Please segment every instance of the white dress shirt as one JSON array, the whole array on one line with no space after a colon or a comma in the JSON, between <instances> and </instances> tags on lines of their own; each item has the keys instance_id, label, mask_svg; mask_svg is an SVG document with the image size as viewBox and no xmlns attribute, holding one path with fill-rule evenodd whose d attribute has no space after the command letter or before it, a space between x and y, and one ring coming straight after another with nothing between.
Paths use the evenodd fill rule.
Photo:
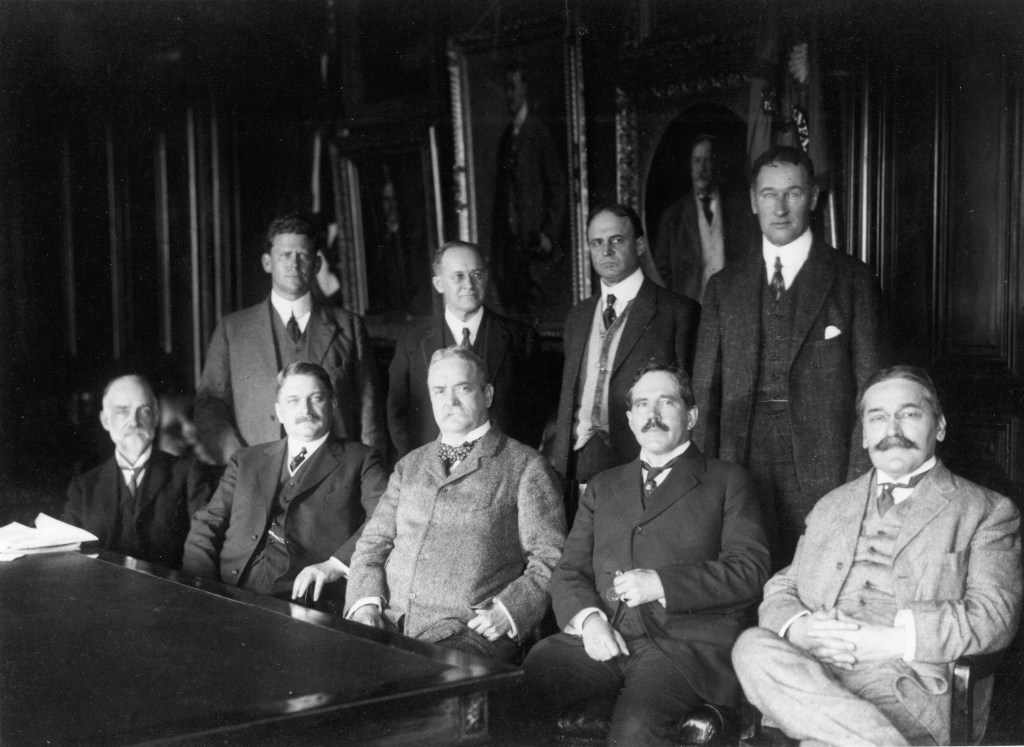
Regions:
<instances>
[{"instance_id":1,"label":"white dress shirt","mask_svg":"<svg viewBox=\"0 0 1024 747\"><path fill-rule=\"evenodd\" d=\"M144 476L147 464L152 454L152 445L150 445L139 457L134 464L130 463L126 457L122 455L119 451L115 450L115 458L116 462L126 486L130 486L134 475L136 488L140 485Z\"/></svg>"},{"instance_id":2,"label":"white dress shirt","mask_svg":"<svg viewBox=\"0 0 1024 747\"><path fill-rule=\"evenodd\" d=\"M271 290L271 303L284 324L286 325L293 314L299 326L300 332L304 332L309 320L312 308L312 296L309 292L294 301L290 301L277 294L275 290Z\"/></svg>"},{"instance_id":3,"label":"white dress shirt","mask_svg":"<svg viewBox=\"0 0 1024 747\"><path fill-rule=\"evenodd\" d=\"M445 308L444 317L446 324L451 332L456 345L462 344L462 330L467 327L470 332L470 345L475 344L482 321L483 315L483 308L482 306L465 321L459 320L452 312L447 306Z\"/></svg>"},{"instance_id":4,"label":"white dress shirt","mask_svg":"<svg viewBox=\"0 0 1024 747\"><path fill-rule=\"evenodd\" d=\"M808 257L813 241L810 228L789 244L782 246L777 246L771 243L766 237L762 236L762 249L766 270L767 281L770 283L774 275L776 258L780 258L782 265L782 277L787 291L792 285L796 276Z\"/></svg>"}]
</instances>

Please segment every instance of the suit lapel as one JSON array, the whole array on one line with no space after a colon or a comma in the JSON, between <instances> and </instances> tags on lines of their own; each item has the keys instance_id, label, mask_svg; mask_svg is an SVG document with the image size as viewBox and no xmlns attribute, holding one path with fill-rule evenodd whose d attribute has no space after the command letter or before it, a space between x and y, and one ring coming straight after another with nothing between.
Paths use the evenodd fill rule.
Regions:
<instances>
[{"instance_id":1,"label":"suit lapel","mask_svg":"<svg viewBox=\"0 0 1024 747\"><path fill-rule=\"evenodd\" d=\"M314 304L306 332L309 334L308 347L309 359L322 365L336 337L340 336L340 329L336 321L322 305Z\"/></svg>"},{"instance_id":2,"label":"suit lapel","mask_svg":"<svg viewBox=\"0 0 1024 747\"><path fill-rule=\"evenodd\" d=\"M435 455L434 460L428 460L428 463L435 460L439 468L442 483L450 483L467 477L481 468L482 460L492 457L497 451L502 435L501 431L492 423L491 427L480 439L471 452L455 468L451 475L445 477L443 464L439 456Z\"/></svg>"},{"instance_id":3,"label":"suit lapel","mask_svg":"<svg viewBox=\"0 0 1024 747\"><path fill-rule=\"evenodd\" d=\"M137 507L137 515L141 515L156 498L168 481L168 462L155 447L146 466L136 503Z\"/></svg>"},{"instance_id":4,"label":"suit lapel","mask_svg":"<svg viewBox=\"0 0 1024 747\"><path fill-rule=\"evenodd\" d=\"M252 340L258 353L258 360L263 367L265 375L275 381L278 370L278 355L274 340L274 317L277 313L268 297L264 305L264 316L258 324L252 325L246 332L247 338Z\"/></svg>"},{"instance_id":5,"label":"suit lapel","mask_svg":"<svg viewBox=\"0 0 1024 747\"><path fill-rule=\"evenodd\" d=\"M664 480L646 501L646 506L643 512L642 521L646 522L650 521L680 500L700 483L696 474L704 472L705 466L703 456L692 442L682 457L670 471ZM641 472L638 476L638 483L642 487Z\"/></svg>"},{"instance_id":6,"label":"suit lapel","mask_svg":"<svg viewBox=\"0 0 1024 747\"><path fill-rule=\"evenodd\" d=\"M337 467L345 448L343 442L329 438L310 459L310 463L300 470L296 495L297 499L303 495L319 486Z\"/></svg>"},{"instance_id":7,"label":"suit lapel","mask_svg":"<svg viewBox=\"0 0 1024 747\"><path fill-rule=\"evenodd\" d=\"M833 557L841 561L843 565L835 567L846 569L842 574L832 573L832 561L818 563L818 567L824 569L824 575L827 585L823 595L827 606L833 607L855 561L856 549L867 504L873 472L868 473L842 487L847 494L838 500L830 536L829 551Z\"/></svg>"},{"instance_id":8,"label":"suit lapel","mask_svg":"<svg viewBox=\"0 0 1024 747\"><path fill-rule=\"evenodd\" d=\"M594 318L595 310L600 301L601 296L599 294L581 302L577 307L579 311L573 316L574 320L580 320L571 325L567 325L563 337L563 343L566 367L572 374L571 381L574 388L578 382L580 369L583 363L583 357L590 337L590 328Z\"/></svg>"},{"instance_id":9,"label":"suit lapel","mask_svg":"<svg viewBox=\"0 0 1024 747\"><path fill-rule=\"evenodd\" d=\"M277 493L278 481L283 467L283 463L287 456L287 437L267 445L263 451L264 458L260 460L260 464L256 470L257 494L263 497L266 510L269 511Z\"/></svg>"},{"instance_id":10,"label":"suit lapel","mask_svg":"<svg viewBox=\"0 0 1024 747\"><path fill-rule=\"evenodd\" d=\"M653 282L645 278L630 308L616 353L611 375L615 375L638 342L657 312L656 295L656 287Z\"/></svg>"},{"instance_id":11,"label":"suit lapel","mask_svg":"<svg viewBox=\"0 0 1024 747\"><path fill-rule=\"evenodd\" d=\"M118 480L122 479L120 470L117 465L116 456L112 456L104 465L97 480L96 494L103 497L103 502L112 508L102 511L102 518L107 537L113 538L117 527L117 519L120 513Z\"/></svg>"},{"instance_id":12,"label":"suit lapel","mask_svg":"<svg viewBox=\"0 0 1024 747\"><path fill-rule=\"evenodd\" d=\"M503 324L485 307L481 326L478 334L485 344L483 355L490 377L490 384L497 380L499 371L503 365L509 346L509 335Z\"/></svg>"},{"instance_id":13,"label":"suit lapel","mask_svg":"<svg viewBox=\"0 0 1024 747\"><path fill-rule=\"evenodd\" d=\"M612 489L612 499L617 505L614 515L620 518L622 526L634 527L642 523L646 518L643 506L642 495L642 476L640 459L638 458L631 462L621 473L619 479Z\"/></svg>"},{"instance_id":14,"label":"suit lapel","mask_svg":"<svg viewBox=\"0 0 1024 747\"><path fill-rule=\"evenodd\" d=\"M423 338L420 343L420 348L422 359L422 363L424 370L429 369L430 360L434 352L442 347L444 338L443 325L445 324L444 311L440 316L435 319L428 332Z\"/></svg>"},{"instance_id":15,"label":"suit lapel","mask_svg":"<svg viewBox=\"0 0 1024 747\"><path fill-rule=\"evenodd\" d=\"M832 259L828 252L836 251L821 245L814 245L811 250L806 261L798 274L800 285L797 305L794 314L790 352L790 360L794 359L805 341L829 294L835 279L835 271Z\"/></svg>"},{"instance_id":16,"label":"suit lapel","mask_svg":"<svg viewBox=\"0 0 1024 747\"><path fill-rule=\"evenodd\" d=\"M894 564L896 558L917 535L946 508L950 501L950 494L955 488L949 473L944 466L937 464L929 475L923 479L909 500L909 511L903 522L895 542L893 553Z\"/></svg>"},{"instance_id":17,"label":"suit lapel","mask_svg":"<svg viewBox=\"0 0 1024 747\"><path fill-rule=\"evenodd\" d=\"M762 286L766 284L765 267L761 253L756 253L737 275L735 283L722 285L726 290L719 305L722 317L723 339L733 341L730 346L733 350L744 351L742 359L746 366L746 380L752 382L756 380L758 364L759 338L761 325L760 314Z\"/></svg>"}]
</instances>

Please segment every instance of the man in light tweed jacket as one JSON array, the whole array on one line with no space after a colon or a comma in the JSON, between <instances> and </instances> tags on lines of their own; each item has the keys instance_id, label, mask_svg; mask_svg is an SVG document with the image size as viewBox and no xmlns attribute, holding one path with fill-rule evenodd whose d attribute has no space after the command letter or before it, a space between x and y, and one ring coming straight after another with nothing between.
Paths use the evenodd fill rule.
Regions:
<instances>
[{"instance_id":1,"label":"man in light tweed jacket","mask_svg":"<svg viewBox=\"0 0 1024 747\"><path fill-rule=\"evenodd\" d=\"M352 620L498 660L509 660L546 611L550 576L565 543L565 518L558 483L550 466L536 451L508 437L488 420L493 393L483 361L466 348L452 347L434 352L428 373L428 387L440 438L411 452L398 463L387 488L355 549L346 592L346 615ZM341 577L334 559L306 568L295 581L294 594L300 596L312 582L316 598L323 584Z\"/></svg>"}]
</instances>

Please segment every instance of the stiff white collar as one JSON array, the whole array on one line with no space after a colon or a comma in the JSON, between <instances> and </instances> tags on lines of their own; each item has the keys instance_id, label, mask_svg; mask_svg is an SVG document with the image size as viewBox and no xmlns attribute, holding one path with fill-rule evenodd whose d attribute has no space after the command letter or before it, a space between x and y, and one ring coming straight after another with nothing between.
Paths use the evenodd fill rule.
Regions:
<instances>
[{"instance_id":1,"label":"stiff white collar","mask_svg":"<svg viewBox=\"0 0 1024 747\"><path fill-rule=\"evenodd\" d=\"M797 274L800 270L808 257L813 241L810 228L789 244L782 246L777 246L771 243L766 237L762 236L762 249L766 270L768 283L770 282L775 272L775 259L780 258L782 265L782 274L786 289L790 288Z\"/></svg>"},{"instance_id":2,"label":"stiff white collar","mask_svg":"<svg viewBox=\"0 0 1024 747\"><path fill-rule=\"evenodd\" d=\"M450 436L443 434L441 436L441 442L451 446L459 446L468 441L472 441L480 438L490 430L491 424L489 420L484 424L464 435L460 436Z\"/></svg>"},{"instance_id":3,"label":"stiff white collar","mask_svg":"<svg viewBox=\"0 0 1024 747\"><path fill-rule=\"evenodd\" d=\"M309 292L294 301L287 300L272 290L271 295L271 303L285 325L294 313L296 319L301 331L304 331L312 309L312 296Z\"/></svg>"},{"instance_id":4,"label":"stiff white collar","mask_svg":"<svg viewBox=\"0 0 1024 747\"><path fill-rule=\"evenodd\" d=\"M640 454L641 460L654 467L660 466L682 454L687 450L692 440L689 439L678 446L672 451L667 454L658 456L649 454L646 450L642 449Z\"/></svg>"},{"instance_id":5,"label":"stiff white collar","mask_svg":"<svg viewBox=\"0 0 1024 747\"><path fill-rule=\"evenodd\" d=\"M465 321L459 320L446 305L444 315L445 321L451 332L456 344L460 344L462 340L462 328L468 328L470 332L470 338L471 344L475 344L478 332L482 322L483 314L483 305Z\"/></svg>"}]
</instances>

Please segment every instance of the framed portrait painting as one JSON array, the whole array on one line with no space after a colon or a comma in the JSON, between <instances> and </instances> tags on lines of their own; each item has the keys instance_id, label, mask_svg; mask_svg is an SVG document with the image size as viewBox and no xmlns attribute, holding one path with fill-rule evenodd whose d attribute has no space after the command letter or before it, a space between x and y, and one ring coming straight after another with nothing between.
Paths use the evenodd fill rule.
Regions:
<instances>
[{"instance_id":1,"label":"framed portrait painting","mask_svg":"<svg viewBox=\"0 0 1024 747\"><path fill-rule=\"evenodd\" d=\"M590 294L590 267L585 245L585 216L587 192L582 80L579 43L571 30L575 25L560 17L506 28L490 34L455 38L449 43L449 71L451 79L454 150L455 205L460 239L480 244L490 263L494 305L507 314L532 321L547 337L560 334L562 321L572 304Z\"/></svg>"}]
</instances>

